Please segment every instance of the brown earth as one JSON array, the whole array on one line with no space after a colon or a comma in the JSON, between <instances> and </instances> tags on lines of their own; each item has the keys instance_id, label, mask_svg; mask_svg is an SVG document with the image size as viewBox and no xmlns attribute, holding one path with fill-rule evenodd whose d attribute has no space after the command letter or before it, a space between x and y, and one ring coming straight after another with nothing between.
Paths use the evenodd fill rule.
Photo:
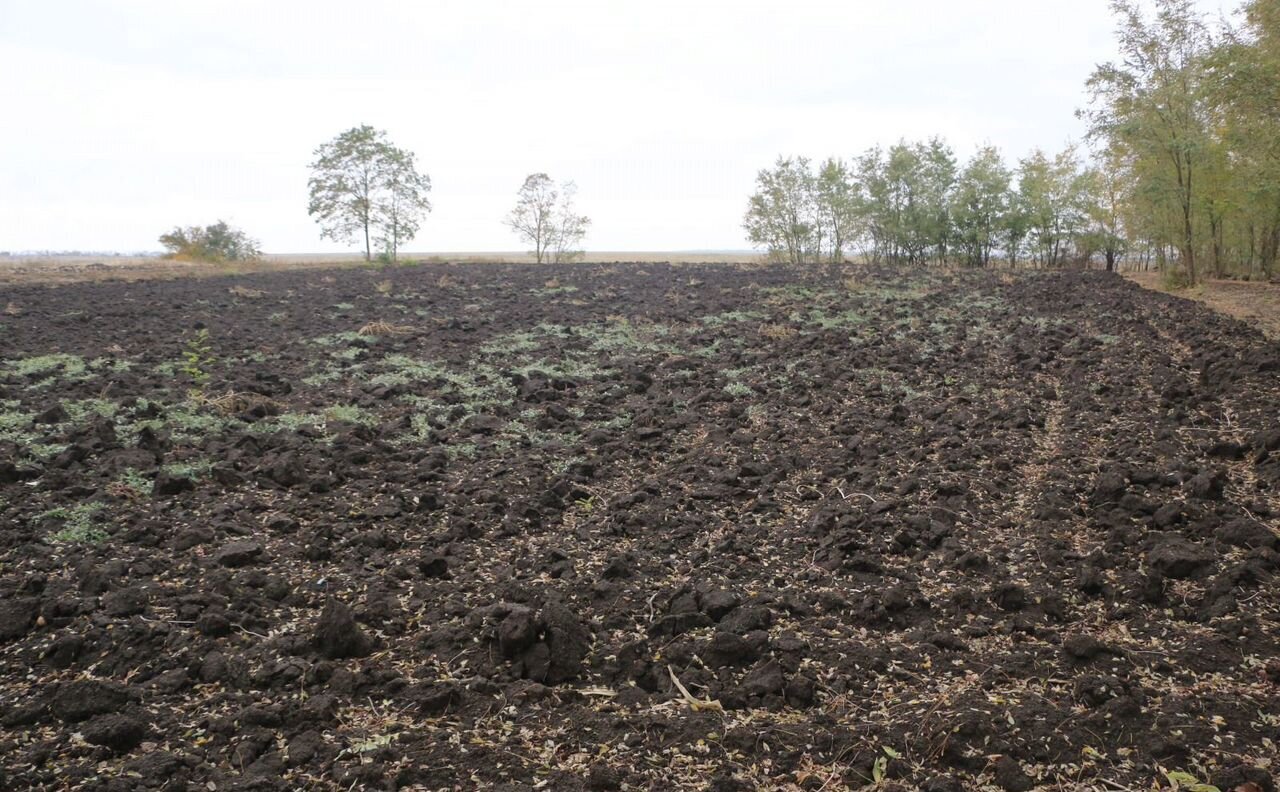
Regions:
<instances>
[{"instance_id":1,"label":"brown earth","mask_svg":"<svg viewBox=\"0 0 1280 792\"><path fill-rule=\"evenodd\" d=\"M1106 274L645 265L624 266L411 267L8 289L0 329L0 785L5 789L964 789L1149 789L1189 775L1224 790L1271 790L1280 731L1280 427L1280 349L1245 324Z\"/></svg>"},{"instance_id":2,"label":"brown earth","mask_svg":"<svg viewBox=\"0 0 1280 792\"><path fill-rule=\"evenodd\" d=\"M379 268L383 265L370 265L358 254L268 254L252 261L220 263L193 261L180 261L152 256L91 256L87 255L13 256L0 254L0 286L41 284L52 285L75 283L212 277L300 270L332 269L354 267ZM619 263L664 263L671 262L756 264L763 258L753 253L740 253L728 258L723 253L693 253L676 251L639 253L633 252L590 251L582 263L610 264ZM400 260L411 266L418 263L441 264L449 263L476 264L534 263L534 255L515 252L440 252L436 253L404 253Z\"/></svg>"},{"instance_id":3,"label":"brown earth","mask_svg":"<svg viewBox=\"0 0 1280 792\"><path fill-rule=\"evenodd\" d=\"M1188 289L1170 290L1163 286L1160 273L1148 272L1125 273L1127 277L1147 288L1202 302L1223 313L1259 327L1271 340L1280 341L1280 283L1250 282L1227 280L1210 280Z\"/></svg>"}]
</instances>

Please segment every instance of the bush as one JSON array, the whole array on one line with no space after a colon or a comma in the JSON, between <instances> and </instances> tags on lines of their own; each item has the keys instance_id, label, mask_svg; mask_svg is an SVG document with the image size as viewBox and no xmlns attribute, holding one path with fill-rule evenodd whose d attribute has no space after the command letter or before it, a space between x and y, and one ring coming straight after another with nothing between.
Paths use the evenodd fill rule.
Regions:
<instances>
[{"instance_id":1,"label":"bush","mask_svg":"<svg viewBox=\"0 0 1280 792\"><path fill-rule=\"evenodd\" d=\"M170 232L159 237L159 241L167 250L166 257L171 259L219 262L229 262L255 260L261 256L258 242L242 231L229 226L225 221L220 220L216 223L205 227L191 226L186 228L176 227Z\"/></svg>"},{"instance_id":2,"label":"bush","mask_svg":"<svg viewBox=\"0 0 1280 792\"><path fill-rule=\"evenodd\" d=\"M1183 290L1189 288L1194 285L1190 279L1189 275L1185 269L1178 267L1176 268L1171 266L1163 271L1161 278L1163 287L1169 290Z\"/></svg>"}]
</instances>

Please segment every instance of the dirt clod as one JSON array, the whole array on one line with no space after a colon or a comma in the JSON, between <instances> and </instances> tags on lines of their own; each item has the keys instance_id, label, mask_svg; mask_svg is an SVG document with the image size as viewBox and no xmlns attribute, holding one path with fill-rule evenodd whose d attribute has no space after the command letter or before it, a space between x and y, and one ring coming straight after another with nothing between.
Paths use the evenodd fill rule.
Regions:
<instances>
[{"instance_id":1,"label":"dirt clod","mask_svg":"<svg viewBox=\"0 0 1280 792\"><path fill-rule=\"evenodd\" d=\"M329 599L324 607L316 624L314 635L315 646L322 656L332 659L340 659L366 656L372 651L373 642L356 622L355 618L349 606L335 599Z\"/></svg>"}]
</instances>

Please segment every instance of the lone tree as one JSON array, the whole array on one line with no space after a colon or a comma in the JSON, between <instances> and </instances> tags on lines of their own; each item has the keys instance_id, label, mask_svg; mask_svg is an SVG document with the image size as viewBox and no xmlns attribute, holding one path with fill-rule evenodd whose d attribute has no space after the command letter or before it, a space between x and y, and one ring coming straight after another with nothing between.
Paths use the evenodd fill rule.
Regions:
<instances>
[{"instance_id":1,"label":"lone tree","mask_svg":"<svg viewBox=\"0 0 1280 792\"><path fill-rule=\"evenodd\" d=\"M349 243L363 237L366 261L372 259L372 241L378 241L390 261L395 261L399 248L417 233L422 218L431 208L427 195L431 188L430 177L417 171L414 153L391 144L384 132L364 124L346 131L316 149L308 184L310 197L308 212L321 225L321 237Z\"/></svg>"},{"instance_id":2,"label":"lone tree","mask_svg":"<svg viewBox=\"0 0 1280 792\"><path fill-rule=\"evenodd\" d=\"M219 262L244 261L258 259L261 255L259 243L244 232L231 226L220 219L217 223L205 226L176 227L170 232L160 236L158 241L167 249L166 257L174 259Z\"/></svg>"},{"instance_id":3,"label":"lone tree","mask_svg":"<svg viewBox=\"0 0 1280 792\"><path fill-rule=\"evenodd\" d=\"M573 204L576 188L573 182L563 182L558 187L545 172L528 175L517 195L517 203L504 222L525 242L532 245L537 262L542 263L549 259L555 263L567 262L581 255L580 245L591 222L586 216L578 215Z\"/></svg>"}]
</instances>

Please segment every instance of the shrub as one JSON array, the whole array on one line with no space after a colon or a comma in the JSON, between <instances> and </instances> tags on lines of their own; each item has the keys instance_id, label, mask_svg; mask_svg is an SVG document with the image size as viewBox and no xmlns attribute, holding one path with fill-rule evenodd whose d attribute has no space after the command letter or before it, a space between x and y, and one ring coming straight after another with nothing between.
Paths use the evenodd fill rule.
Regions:
<instances>
[{"instance_id":1,"label":"shrub","mask_svg":"<svg viewBox=\"0 0 1280 792\"><path fill-rule=\"evenodd\" d=\"M220 220L216 223L205 227L191 226L186 228L176 227L170 232L159 237L159 241L167 250L167 258L182 260L229 262L255 260L261 256L258 242L242 231L229 226L225 221Z\"/></svg>"}]
</instances>

